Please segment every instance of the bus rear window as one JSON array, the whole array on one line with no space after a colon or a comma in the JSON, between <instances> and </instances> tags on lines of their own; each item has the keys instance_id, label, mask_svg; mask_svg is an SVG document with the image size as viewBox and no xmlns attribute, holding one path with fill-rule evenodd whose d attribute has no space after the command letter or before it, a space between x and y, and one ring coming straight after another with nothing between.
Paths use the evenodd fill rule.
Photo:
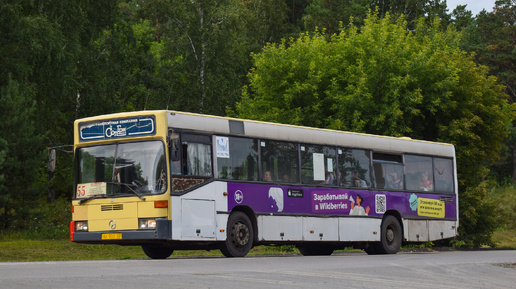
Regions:
<instances>
[{"instance_id":1,"label":"bus rear window","mask_svg":"<svg viewBox=\"0 0 516 289\"><path fill-rule=\"evenodd\" d=\"M434 168L435 190L436 192L453 193L454 191L454 185L453 176L454 172L453 167L453 163L452 159L441 158L435 157L434 160Z\"/></svg>"}]
</instances>

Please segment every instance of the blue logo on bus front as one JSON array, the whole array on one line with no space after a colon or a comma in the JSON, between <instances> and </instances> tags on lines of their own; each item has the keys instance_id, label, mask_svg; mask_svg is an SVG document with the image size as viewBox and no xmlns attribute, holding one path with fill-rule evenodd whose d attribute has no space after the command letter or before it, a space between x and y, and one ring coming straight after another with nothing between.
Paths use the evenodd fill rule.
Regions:
<instances>
[{"instance_id":1,"label":"blue logo on bus front","mask_svg":"<svg viewBox=\"0 0 516 289\"><path fill-rule=\"evenodd\" d=\"M108 120L104 120L93 122L79 123L79 135L80 141L92 141L113 139L131 137L154 135L156 133L155 118L154 116L145 116L141 117L128 118Z\"/></svg>"}]
</instances>

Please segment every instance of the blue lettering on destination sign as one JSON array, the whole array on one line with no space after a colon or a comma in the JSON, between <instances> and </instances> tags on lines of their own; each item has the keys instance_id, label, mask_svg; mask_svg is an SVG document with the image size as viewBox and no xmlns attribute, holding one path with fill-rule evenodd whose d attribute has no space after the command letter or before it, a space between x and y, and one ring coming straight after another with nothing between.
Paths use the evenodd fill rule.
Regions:
<instances>
[{"instance_id":1,"label":"blue lettering on destination sign","mask_svg":"<svg viewBox=\"0 0 516 289\"><path fill-rule=\"evenodd\" d=\"M155 118L154 116L141 116L143 117L126 118L122 119L104 120L92 122L79 123L79 135L80 141L93 141L142 136L154 135L156 133Z\"/></svg>"}]
</instances>

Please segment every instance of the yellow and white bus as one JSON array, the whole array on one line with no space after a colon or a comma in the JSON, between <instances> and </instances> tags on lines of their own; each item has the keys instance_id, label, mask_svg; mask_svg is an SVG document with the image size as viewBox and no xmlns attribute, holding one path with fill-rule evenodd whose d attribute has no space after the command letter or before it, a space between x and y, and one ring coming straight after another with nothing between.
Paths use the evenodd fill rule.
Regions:
<instances>
[{"instance_id":1,"label":"yellow and white bus","mask_svg":"<svg viewBox=\"0 0 516 289\"><path fill-rule=\"evenodd\" d=\"M455 149L449 144L296 126L172 111L140 111L99 116L75 120L74 142L75 163L74 176L75 192L72 205L71 240L78 243L140 245L149 258L161 259L169 257L174 250L195 249L219 249L227 257L243 257L254 246L262 244L295 244L303 255L330 255L337 249L351 246L363 249L369 254L395 254L403 243L418 243L454 237L458 231L458 203Z\"/></svg>"}]
</instances>

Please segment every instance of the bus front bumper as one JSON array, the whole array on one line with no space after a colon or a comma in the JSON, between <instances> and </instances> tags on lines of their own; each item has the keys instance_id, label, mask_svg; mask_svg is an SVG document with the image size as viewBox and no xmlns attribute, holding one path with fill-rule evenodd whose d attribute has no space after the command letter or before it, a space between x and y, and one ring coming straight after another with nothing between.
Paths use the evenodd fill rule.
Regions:
<instances>
[{"instance_id":1,"label":"bus front bumper","mask_svg":"<svg viewBox=\"0 0 516 289\"><path fill-rule=\"evenodd\" d=\"M152 230L137 230L115 231L87 232L74 232L71 225L70 237L72 242L93 244L97 243L114 244L134 244L151 242L156 241L165 241L171 239L171 221L164 219L156 219L156 228Z\"/></svg>"}]
</instances>

